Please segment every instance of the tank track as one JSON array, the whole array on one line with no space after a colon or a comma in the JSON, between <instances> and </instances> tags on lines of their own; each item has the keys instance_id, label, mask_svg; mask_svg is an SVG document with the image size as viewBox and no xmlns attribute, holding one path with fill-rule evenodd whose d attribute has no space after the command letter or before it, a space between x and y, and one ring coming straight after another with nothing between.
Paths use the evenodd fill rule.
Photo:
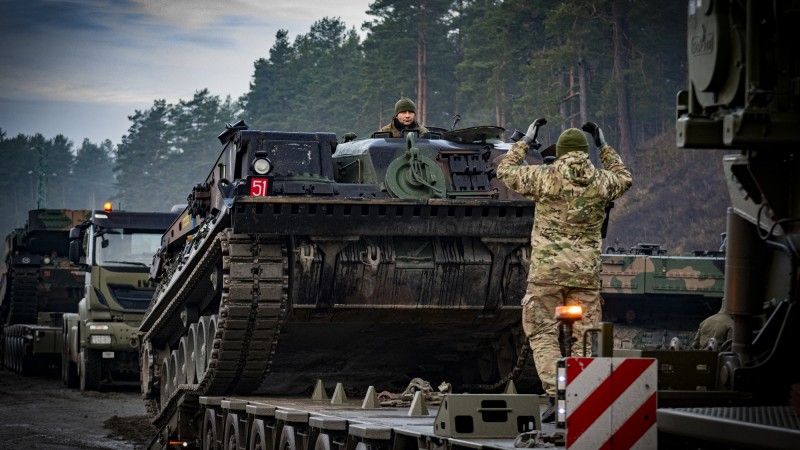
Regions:
<instances>
[{"instance_id":1,"label":"tank track","mask_svg":"<svg viewBox=\"0 0 800 450\"><path fill-rule=\"evenodd\" d=\"M216 235L194 269L170 290L176 293L160 317L169 318L183 307L195 282L206 276L211 276L220 261L222 269L222 285L220 302L216 317L216 329L204 376L199 383L180 384L173 389L165 400L163 394L161 408L152 422L159 426L173 414L181 396L245 394L257 389L268 370L276 348L281 327L286 316L288 300L288 256L284 240L258 235L237 235L227 228ZM151 333L167 325L161 320L155 323ZM161 389L165 388L165 374L161 373ZM159 360L153 360L151 364L161 364Z\"/></svg>"},{"instance_id":2,"label":"tank track","mask_svg":"<svg viewBox=\"0 0 800 450\"><path fill-rule=\"evenodd\" d=\"M9 303L7 313L4 322L6 325L17 324L31 324L36 323L38 319L37 314L38 310L37 289L39 272L37 267L14 267L10 282Z\"/></svg>"}]
</instances>

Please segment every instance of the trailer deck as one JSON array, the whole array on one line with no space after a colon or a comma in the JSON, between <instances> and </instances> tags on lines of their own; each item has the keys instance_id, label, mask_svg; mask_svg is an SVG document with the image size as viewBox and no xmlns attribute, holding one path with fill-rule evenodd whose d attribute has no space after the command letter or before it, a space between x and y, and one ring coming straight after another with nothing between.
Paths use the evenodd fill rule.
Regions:
<instances>
[{"instance_id":1,"label":"trailer deck","mask_svg":"<svg viewBox=\"0 0 800 450\"><path fill-rule=\"evenodd\" d=\"M411 407L393 407L361 408L361 400L346 400L341 404L331 404L330 400L323 401L291 397L239 396L229 398L200 396L197 400L201 409L205 409L202 427L202 435L186 441L200 440L203 448L208 448L211 440L225 448L279 448L285 450L315 449L320 450L365 448L358 443L362 443L368 448L391 449L481 449L512 450L518 432L501 439L450 437L438 436L434 430L439 406L428 406L426 415L409 415ZM176 436L168 430L177 423L171 421L153 442L150 448L162 448L169 436ZM555 424L540 424L537 419L537 426L541 426L541 435L551 435L557 431ZM540 400L536 413L540 415L543 407ZM509 412L509 418L516 420L513 412ZM172 441L172 445L180 445L178 441ZM192 401L184 397L183 401ZM320 439L328 444L321 444Z\"/></svg>"}]
</instances>

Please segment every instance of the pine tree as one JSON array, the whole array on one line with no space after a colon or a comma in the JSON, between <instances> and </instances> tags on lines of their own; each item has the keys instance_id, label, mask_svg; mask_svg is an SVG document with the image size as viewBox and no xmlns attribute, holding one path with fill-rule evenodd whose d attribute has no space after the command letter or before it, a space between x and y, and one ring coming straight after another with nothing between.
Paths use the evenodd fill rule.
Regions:
<instances>
[{"instance_id":1,"label":"pine tree","mask_svg":"<svg viewBox=\"0 0 800 450\"><path fill-rule=\"evenodd\" d=\"M166 135L170 145L170 151L164 159L164 171L170 174L168 183L170 188L164 198L170 205L184 203L189 191L195 185L205 180L212 168L221 150L220 144L216 137L223 131L226 123L235 122L237 114L236 107L229 98L224 100L210 94L207 88L196 92L190 100L181 100L170 108L168 114L168 126Z\"/></svg>"},{"instance_id":2,"label":"pine tree","mask_svg":"<svg viewBox=\"0 0 800 450\"><path fill-rule=\"evenodd\" d=\"M376 18L363 26L369 33L364 43L365 55L365 99L368 103L368 110L378 112L379 123L384 124L392 119L394 102L401 96L412 97L417 102L417 120L424 125L441 125L449 120L453 112L453 95L455 91L453 69L455 59L452 50L452 43L448 38L451 0L428 0L408 3L397 0L379 0L370 4L368 13Z\"/></svg>"},{"instance_id":3,"label":"pine tree","mask_svg":"<svg viewBox=\"0 0 800 450\"><path fill-rule=\"evenodd\" d=\"M130 211L165 210L170 206L169 201L162 195L169 190L168 182L174 175L163 170L170 148L168 140L167 121L170 106L162 99L154 101L151 108L144 110L137 110L129 119L132 123L118 147L115 167L117 195L122 208Z\"/></svg>"},{"instance_id":4,"label":"pine tree","mask_svg":"<svg viewBox=\"0 0 800 450\"><path fill-rule=\"evenodd\" d=\"M249 92L244 95L242 101L244 105L244 116L250 125L260 129L275 130L285 128L286 124L285 120L290 110L290 101L294 95L290 65L294 59L294 51L288 39L288 31L281 29L276 34L275 42L269 52L270 56L266 59L262 58L257 60L254 65L255 69Z\"/></svg>"},{"instance_id":5,"label":"pine tree","mask_svg":"<svg viewBox=\"0 0 800 450\"><path fill-rule=\"evenodd\" d=\"M103 202L115 197L113 147L112 142L107 139L97 145L88 139L84 140L77 153L72 171L72 181L70 203L76 207L91 209L98 209L102 207Z\"/></svg>"}]
</instances>

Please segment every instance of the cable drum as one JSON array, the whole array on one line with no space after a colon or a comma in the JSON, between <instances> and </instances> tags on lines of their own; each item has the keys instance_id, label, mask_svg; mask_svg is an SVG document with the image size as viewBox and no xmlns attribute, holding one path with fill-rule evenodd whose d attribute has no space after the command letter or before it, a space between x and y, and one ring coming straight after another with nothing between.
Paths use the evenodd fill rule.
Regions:
<instances>
[{"instance_id":1,"label":"cable drum","mask_svg":"<svg viewBox=\"0 0 800 450\"><path fill-rule=\"evenodd\" d=\"M386 169L385 185L391 194L399 198L411 199L444 198L446 194L446 186L444 173L434 160L422 154L416 146L416 140L413 133L408 135L406 152L392 161Z\"/></svg>"}]
</instances>

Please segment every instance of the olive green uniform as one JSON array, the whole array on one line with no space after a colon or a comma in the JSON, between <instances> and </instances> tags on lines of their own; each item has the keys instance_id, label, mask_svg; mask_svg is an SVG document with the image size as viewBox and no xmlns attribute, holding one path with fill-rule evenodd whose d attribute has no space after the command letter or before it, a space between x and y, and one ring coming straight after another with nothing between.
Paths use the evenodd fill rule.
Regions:
<instances>
[{"instance_id":1,"label":"olive green uniform","mask_svg":"<svg viewBox=\"0 0 800 450\"><path fill-rule=\"evenodd\" d=\"M392 121L388 124L382 127L379 131L382 132L390 132L392 137L397 138L402 137L403 132L416 132L420 135L430 132L429 130L415 121L407 126L402 125L397 118L398 114L402 112L412 112L416 114L416 104L411 99L405 98L400 98L396 103L394 108L395 114Z\"/></svg>"},{"instance_id":2,"label":"olive green uniform","mask_svg":"<svg viewBox=\"0 0 800 450\"><path fill-rule=\"evenodd\" d=\"M379 130L382 132L392 132L392 137L397 138L402 137L403 131L412 132L416 132L420 135L428 133L428 129L423 126L419 125L416 121L401 130L395 124L396 120L395 118L392 122L384 126Z\"/></svg>"},{"instance_id":3,"label":"olive green uniform","mask_svg":"<svg viewBox=\"0 0 800 450\"><path fill-rule=\"evenodd\" d=\"M557 322L554 318L555 306L567 304L580 304L584 311L584 319L574 324L575 335L580 339L585 329L596 326L601 318L600 277L601 229L608 202L621 196L632 184L631 174L613 148L607 145L599 151L604 169L596 169L588 159L588 146L583 136L583 144L576 148L567 148L552 165L522 166L528 145L523 141L517 142L501 161L497 169L497 177L512 189L536 202L532 240L532 254L526 294L522 301L523 309L523 326L534 354L534 360L544 389L551 396L555 395L555 380L556 362L561 356L558 344ZM581 130L571 129L574 137ZM579 343L572 350L577 354Z\"/></svg>"},{"instance_id":4,"label":"olive green uniform","mask_svg":"<svg viewBox=\"0 0 800 450\"><path fill-rule=\"evenodd\" d=\"M693 347L700 349L706 348L711 338L714 338L717 342L721 347L725 342L733 338L733 328L734 322L732 317L726 312L721 311L703 320L700 325L693 342Z\"/></svg>"}]
</instances>

